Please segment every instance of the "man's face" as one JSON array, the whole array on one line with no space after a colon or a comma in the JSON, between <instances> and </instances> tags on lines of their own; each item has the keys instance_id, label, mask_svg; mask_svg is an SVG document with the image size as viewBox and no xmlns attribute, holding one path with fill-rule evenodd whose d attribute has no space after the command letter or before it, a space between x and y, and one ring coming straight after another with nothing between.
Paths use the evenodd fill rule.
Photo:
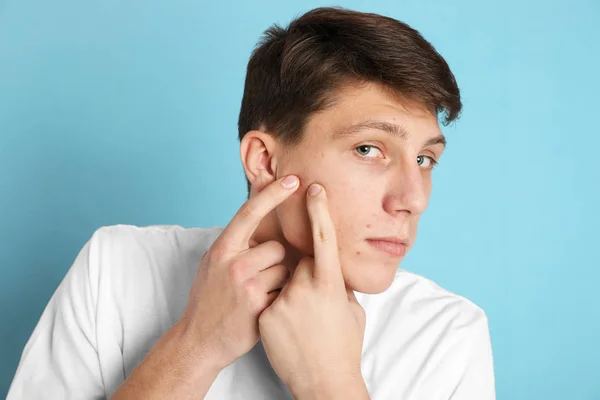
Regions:
<instances>
[{"instance_id":1,"label":"man's face","mask_svg":"<svg viewBox=\"0 0 600 400\"><path fill-rule=\"evenodd\" d=\"M349 87L342 92L334 105L310 118L301 141L290 149L277 165L278 175L296 174L300 179L301 187L292 197L277 208L277 216L285 239L303 254L313 255L310 225L305 203L306 189L313 181L322 184L326 190L330 213L336 227L340 260L347 287L362 293L380 293L387 289L393 280L398 265L404 257L403 249L408 250L415 242L419 218L426 208L430 197L433 160L438 160L444 148L436 116L416 104L393 96L377 84L359 87ZM399 240L407 241L407 246L390 243Z\"/></svg>"}]
</instances>

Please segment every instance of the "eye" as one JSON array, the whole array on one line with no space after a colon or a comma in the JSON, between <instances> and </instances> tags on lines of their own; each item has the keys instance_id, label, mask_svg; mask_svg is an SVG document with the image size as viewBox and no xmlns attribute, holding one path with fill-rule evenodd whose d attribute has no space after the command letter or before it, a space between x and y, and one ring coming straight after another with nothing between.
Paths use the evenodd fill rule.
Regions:
<instances>
[{"instance_id":1,"label":"eye","mask_svg":"<svg viewBox=\"0 0 600 400\"><path fill-rule=\"evenodd\" d=\"M428 169L433 169L437 163L437 162L433 157L427 156L418 156L417 159L417 163L421 166Z\"/></svg>"},{"instance_id":2,"label":"eye","mask_svg":"<svg viewBox=\"0 0 600 400\"><path fill-rule=\"evenodd\" d=\"M355 148L355 149L359 156L365 158L376 158L378 152L380 157L382 156L381 150L375 146L371 145L362 145ZM375 151L376 153L373 152Z\"/></svg>"}]
</instances>

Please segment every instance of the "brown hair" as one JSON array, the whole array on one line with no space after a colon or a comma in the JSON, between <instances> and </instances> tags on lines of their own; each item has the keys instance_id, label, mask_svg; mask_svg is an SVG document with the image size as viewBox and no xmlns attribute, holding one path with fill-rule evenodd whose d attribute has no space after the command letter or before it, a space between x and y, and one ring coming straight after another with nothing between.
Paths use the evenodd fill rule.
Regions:
<instances>
[{"instance_id":1,"label":"brown hair","mask_svg":"<svg viewBox=\"0 0 600 400\"><path fill-rule=\"evenodd\" d=\"M346 83L378 82L401 96L418 102L437 115L443 113L445 117L443 123L447 124L456 119L462 108L459 89L447 63L434 48L420 33L404 23L386 16L337 8L326 7L312 10L292 21L286 29L276 25L267 29L252 54L248 64L244 91L238 123L239 140L249 131L263 127L287 144L297 143L301 137L304 126L312 114L325 108L333 101L334 91Z\"/></svg>"}]
</instances>

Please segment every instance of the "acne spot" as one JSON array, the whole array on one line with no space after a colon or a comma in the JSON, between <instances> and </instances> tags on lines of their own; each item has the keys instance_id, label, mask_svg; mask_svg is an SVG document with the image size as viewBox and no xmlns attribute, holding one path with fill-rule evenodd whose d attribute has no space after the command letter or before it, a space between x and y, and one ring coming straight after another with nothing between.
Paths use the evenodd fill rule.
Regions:
<instances>
[{"instance_id":1,"label":"acne spot","mask_svg":"<svg viewBox=\"0 0 600 400\"><path fill-rule=\"evenodd\" d=\"M356 254L359 255L361 254L360 251L357 251Z\"/></svg>"},{"instance_id":2,"label":"acne spot","mask_svg":"<svg viewBox=\"0 0 600 400\"><path fill-rule=\"evenodd\" d=\"M367 228L371 228L371 224L367 224L366 226Z\"/></svg>"}]
</instances>

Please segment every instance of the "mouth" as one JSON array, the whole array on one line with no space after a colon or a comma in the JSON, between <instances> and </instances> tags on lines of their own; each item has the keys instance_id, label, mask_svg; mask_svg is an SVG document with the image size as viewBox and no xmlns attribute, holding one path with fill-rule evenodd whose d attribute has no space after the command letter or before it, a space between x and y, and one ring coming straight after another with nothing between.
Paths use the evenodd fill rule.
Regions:
<instances>
[{"instance_id":1,"label":"mouth","mask_svg":"<svg viewBox=\"0 0 600 400\"><path fill-rule=\"evenodd\" d=\"M408 247L408 240L405 239L388 237L389 238L372 238L366 240L370 245L383 252L394 257L404 257L407 251Z\"/></svg>"}]
</instances>

